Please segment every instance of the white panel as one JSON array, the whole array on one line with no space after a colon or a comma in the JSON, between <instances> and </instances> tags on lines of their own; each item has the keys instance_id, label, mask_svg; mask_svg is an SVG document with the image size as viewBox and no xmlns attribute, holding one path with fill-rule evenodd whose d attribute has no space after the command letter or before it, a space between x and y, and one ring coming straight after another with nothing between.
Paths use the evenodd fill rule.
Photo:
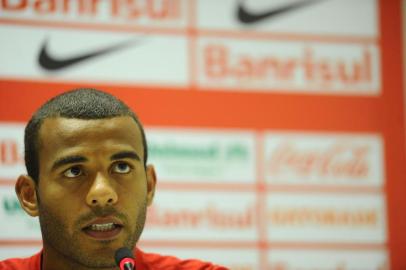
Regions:
<instances>
[{"instance_id":1,"label":"white panel","mask_svg":"<svg viewBox=\"0 0 406 270\"><path fill-rule=\"evenodd\" d=\"M253 132L234 130L219 130L189 129L159 129L155 128L147 130L147 137L149 146L150 162L155 165L158 174L158 178L164 181L169 180L188 183L198 182L211 183L255 183L256 169L256 165L255 136Z\"/></svg>"},{"instance_id":2,"label":"white panel","mask_svg":"<svg viewBox=\"0 0 406 270\"><path fill-rule=\"evenodd\" d=\"M371 187L384 187L383 141L378 135L372 134L326 133L297 133L267 132L264 138L264 144L265 160L264 169L266 177L268 183L275 184L310 185L314 184L324 186L348 186Z\"/></svg>"},{"instance_id":3,"label":"white panel","mask_svg":"<svg viewBox=\"0 0 406 270\"><path fill-rule=\"evenodd\" d=\"M249 92L253 90L268 92L289 92L335 94L370 95L378 95L380 91L380 73L379 50L375 44L338 43L325 43L314 41L285 41L269 39L264 40L242 39L210 38L199 38L198 47L199 86L211 89L223 88L229 90Z\"/></svg>"},{"instance_id":4,"label":"white panel","mask_svg":"<svg viewBox=\"0 0 406 270\"><path fill-rule=\"evenodd\" d=\"M174 85L185 85L187 78L187 48L186 37L164 36L118 32L104 32L84 30L85 31L50 28L37 28L13 26L0 26L0 36L8 36L13 38L3 40L0 44L0 58L2 62L2 68L0 68L0 78L17 78L44 79L50 81L61 81L92 82L125 84L144 83ZM42 46L47 41L47 50L50 56L57 61L61 61L92 53L96 51L120 44L127 43L123 48L115 49L111 52L89 58L85 60L78 61L75 65L68 66L51 72L40 67L38 59Z\"/></svg>"},{"instance_id":5,"label":"white panel","mask_svg":"<svg viewBox=\"0 0 406 270\"><path fill-rule=\"evenodd\" d=\"M255 195L249 192L236 192L228 193L217 191L187 191L180 192L159 190L156 195L154 204L148 210L147 224L142 237L144 241L152 240L165 241L170 241L176 247L176 241L190 240L195 241L246 241L251 242L257 240L256 206Z\"/></svg>"},{"instance_id":6,"label":"white panel","mask_svg":"<svg viewBox=\"0 0 406 270\"><path fill-rule=\"evenodd\" d=\"M259 253L255 249L223 248L179 248L175 247L167 248L151 248L147 247L143 248L141 243L141 248L146 252L165 254L175 256L179 258L185 259L196 258L203 261L211 262L215 264L227 267L231 270L259 270Z\"/></svg>"},{"instance_id":7,"label":"white panel","mask_svg":"<svg viewBox=\"0 0 406 270\"><path fill-rule=\"evenodd\" d=\"M25 246L21 245L23 246L0 246L0 260L2 260L12 258L19 258L30 257L35 254L39 252L42 248L42 246Z\"/></svg>"},{"instance_id":8,"label":"white panel","mask_svg":"<svg viewBox=\"0 0 406 270\"><path fill-rule=\"evenodd\" d=\"M11 19L21 21L52 22L70 24L84 23L92 25L103 25L110 28L113 27L127 26L131 27L140 26L147 27L156 26L165 28L178 27L185 27L187 16L187 2L184 0L170 0L160 1L138 0L134 1L110 0L86 1L80 0L70 1L38 1L6 0L0 2L0 18ZM42 5L35 5L35 2L42 2Z\"/></svg>"},{"instance_id":9,"label":"white panel","mask_svg":"<svg viewBox=\"0 0 406 270\"><path fill-rule=\"evenodd\" d=\"M14 186L0 186L0 220L2 221L0 224L0 240L41 240L41 236L39 223L38 218L31 217L23 211L20 205L14 190Z\"/></svg>"},{"instance_id":10,"label":"white panel","mask_svg":"<svg viewBox=\"0 0 406 270\"><path fill-rule=\"evenodd\" d=\"M345 251L313 250L298 250L293 249L289 250L272 250L268 252L269 264L269 269L294 270L326 269L330 270L369 270L390 269L388 266L389 258L387 252L383 250L376 250L366 251L358 250Z\"/></svg>"},{"instance_id":11,"label":"white panel","mask_svg":"<svg viewBox=\"0 0 406 270\"><path fill-rule=\"evenodd\" d=\"M321 194L313 193L305 194L271 193L267 199L267 208L266 215L268 231L268 237L270 241L280 242L309 243L315 242L334 243L364 243L385 244L387 239L386 222L386 207L383 195L367 194Z\"/></svg>"},{"instance_id":12,"label":"white panel","mask_svg":"<svg viewBox=\"0 0 406 270\"><path fill-rule=\"evenodd\" d=\"M283 12L278 15L265 17L252 23L243 23L238 19L237 14L238 6L241 5L245 11L254 16L270 12L287 6L293 3L303 2L307 1L289 0L248 0L244 1L230 0L224 0L220 1L212 0L198 0L198 26L204 28L253 31L264 32L294 33L318 35L348 35L372 37L376 37L378 30L378 8L375 0L340 0L318 1L308 4L296 9L292 9L287 12Z\"/></svg>"}]
</instances>

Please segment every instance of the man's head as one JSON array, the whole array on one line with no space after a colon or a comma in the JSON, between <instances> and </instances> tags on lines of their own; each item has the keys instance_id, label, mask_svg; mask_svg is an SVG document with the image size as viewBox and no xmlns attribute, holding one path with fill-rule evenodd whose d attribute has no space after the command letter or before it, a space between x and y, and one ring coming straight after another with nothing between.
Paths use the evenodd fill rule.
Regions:
<instances>
[{"instance_id":1,"label":"man's head","mask_svg":"<svg viewBox=\"0 0 406 270\"><path fill-rule=\"evenodd\" d=\"M123 246L133 248L141 235L145 222L147 205L151 204L154 194L156 179L154 168L150 165L146 165L146 148L145 137L141 124L125 104L106 93L90 89L82 89L60 95L47 102L36 112L26 128L25 140L26 146L26 159L29 175L21 175L16 184L16 191L23 209L31 216L39 216L44 247L44 264L56 270L60 263L68 264L73 268L107 268L115 265L113 257L115 250Z\"/></svg>"},{"instance_id":2,"label":"man's head","mask_svg":"<svg viewBox=\"0 0 406 270\"><path fill-rule=\"evenodd\" d=\"M25 162L28 174L38 183L39 165L38 152L40 147L42 142L38 136L41 126L45 119L60 117L65 118L86 119L84 120L99 119L106 119L121 116L130 116L136 123L140 129L142 137L142 141L144 150L144 166L147 162L148 152L145 134L143 127L138 118L122 101L107 93L94 89L79 89L66 92L51 99L40 107L34 114L28 123L25 130Z\"/></svg>"}]
</instances>

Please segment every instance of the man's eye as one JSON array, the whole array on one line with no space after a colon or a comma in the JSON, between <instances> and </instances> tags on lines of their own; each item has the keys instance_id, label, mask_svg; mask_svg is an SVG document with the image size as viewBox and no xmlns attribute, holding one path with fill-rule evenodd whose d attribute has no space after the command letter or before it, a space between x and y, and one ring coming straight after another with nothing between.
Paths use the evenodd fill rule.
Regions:
<instances>
[{"instance_id":1,"label":"man's eye","mask_svg":"<svg viewBox=\"0 0 406 270\"><path fill-rule=\"evenodd\" d=\"M130 165L124 162L120 162L115 164L114 163L112 170L114 171L112 172L123 174L129 173L131 170L131 169Z\"/></svg>"},{"instance_id":2,"label":"man's eye","mask_svg":"<svg viewBox=\"0 0 406 270\"><path fill-rule=\"evenodd\" d=\"M83 172L82 171L80 167L79 166L75 166L73 167L72 167L68 169L63 173L65 177L72 178L78 177L78 176L82 175Z\"/></svg>"}]
</instances>

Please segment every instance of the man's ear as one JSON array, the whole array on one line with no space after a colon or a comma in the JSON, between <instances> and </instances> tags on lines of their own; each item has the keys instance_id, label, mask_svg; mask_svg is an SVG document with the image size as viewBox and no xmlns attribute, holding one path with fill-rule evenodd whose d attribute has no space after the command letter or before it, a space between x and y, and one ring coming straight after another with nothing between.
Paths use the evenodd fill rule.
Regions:
<instances>
[{"instance_id":1,"label":"man's ear","mask_svg":"<svg viewBox=\"0 0 406 270\"><path fill-rule=\"evenodd\" d=\"M20 175L15 185L15 190L19 200L21 206L27 214L34 217L39 215L38 206L38 200L36 190L36 184L35 182L30 176L26 175Z\"/></svg>"},{"instance_id":2,"label":"man's ear","mask_svg":"<svg viewBox=\"0 0 406 270\"><path fill-rule=\"evenodd\" d=\"M148 206L152 204L153 198L154 198L155 190L157 179L154 167L153 165L147 165L146 169L147 183L147 204Z\"/></svg>"}]
</instances>

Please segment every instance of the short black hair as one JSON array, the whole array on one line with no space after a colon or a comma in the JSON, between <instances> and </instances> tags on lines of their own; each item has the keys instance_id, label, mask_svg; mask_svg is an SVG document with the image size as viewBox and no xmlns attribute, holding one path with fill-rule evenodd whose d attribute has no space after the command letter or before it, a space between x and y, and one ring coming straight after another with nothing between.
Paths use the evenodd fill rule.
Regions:
<instances>
[{"instance_id":1,"label":"short black hair","mask_svg":"<svg viewBox=\"0 0 406 270\"><path fill-rule=\"evenodd\" d=\"M28 175L37 183L39 182L39 147L40 149L39 132L40 128L45 119L59 117L91 120L92 119L103 119L124 116L128 116L132 117L140 129L142 137L144 160L144 166L146 166L148 153L147 144L144 128L135 113L122 101L110 94L93 88L81 88L65 92L52 98L40 107L32 116L25 129L24 141L25 145L25 163Z\"/></svg>"}]
</instances>

